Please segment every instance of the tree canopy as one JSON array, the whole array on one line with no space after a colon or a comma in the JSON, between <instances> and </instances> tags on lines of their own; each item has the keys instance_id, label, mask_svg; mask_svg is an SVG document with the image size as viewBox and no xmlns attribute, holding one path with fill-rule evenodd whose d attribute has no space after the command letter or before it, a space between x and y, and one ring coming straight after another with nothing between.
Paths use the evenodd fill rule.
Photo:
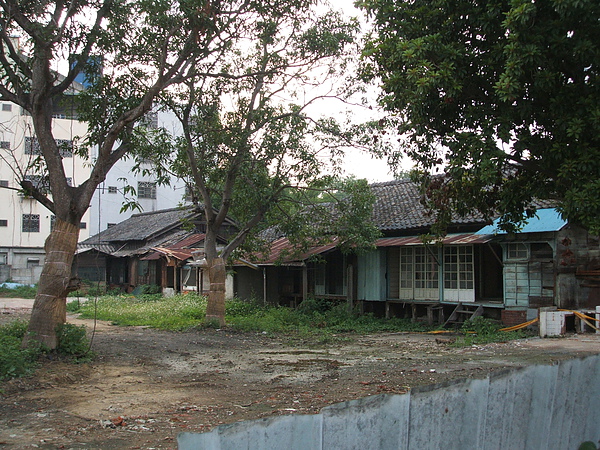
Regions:
<instances>
[{"instance_id":1,"label":"tree canopy","mask_svg":"<svg viewBox=\"0 0 600 450\"><path fill-rule=\"evenodd\" d=\"M279 3L276 15L272 9L256 12L238 38L231 41L217 58L197 64L194 70L198 74L182 86L162 95L164 102L180 119L184 134L174 142L176 158L171 165L173 171L186 180L193 198L205 211L207 225L205 251L209 267L220 265L234 253L256 250L257 237L261 231L274 226L298 245L314 244L319 240L337 238L342 244L367 246L372 242L377 231L370 222L372 202L366 182L354 180L340 184L334 181L339 168L336 163L342 155L346 141L338 142L336 138L343 134L335 121L317 109L320 99L334 97L345 98L344 72L347 60L358 54L354 38L358 28L356 21L344 19L339 13L328 11L318 14L312 1L299 1L287 4ZM224 272L214 273L209 269L211 285L207 317L223 321L223 296L212 298L213 291L225 283L216 279ZM223 248L216 248L217 235L226 217L234 218L239 230ZM328 190L327 204L313 194ZM214 72L221 73L219 77L206 75ZM213 309L215 301L222 306Z\"/></svg>"},{"instance_id":2,"label":"tree canopy","mask_svg":"<svg viewBox=\"0 0 600 450\"><path fill-rule=\"evenodd\" d=\"M46 256L29 327L35 338L52 348L56 347L56 326L65 321L65 295L75 287L71 279L71 266L76 248L81 218L88 208L95 189L118 160L126 155L134 154L145 133L135 124L151 109L160 92L201 74L209 80L227 76L220 59L227 48L247 33L257 15L269 14L275 17L295 6L307 3L301 0L187 0L171 1L123 0L77 0L66 2L1 0L0 8L0 100L13 102L27 113L39 146L39 155L29 160L27 167L14 170L23 189L56 215L55 226L45 244ZM55 107L68 95L75 105L76 119L87 123L88 133L75 139L73 153L90 159L90 177L71 187L64 168L61 148L54 135L53 124ZM41 189L23 176L29 172L47 177L49 189ZM82 74L87 86L83 89L73 82ZM2 163L19 163L18 159L5 158ZM97 148L96 156L91 158L91 147ZM20 36L19 46L13 36Z\"/></svg>"},{"instance_id":3,"label":"tree canopy","mask_svg":"<svg viewBox=\"0 0 600 450\"><path fill-rule=\"evenodd\" d=\"M524 0L488 0L477 2L466 0L362 0L358 5L370 15L374 28L364 51L364 78L380 80L383 91L380 102L389 113L388 123L396 125L402 136L401 145L427 177L441 168L447 176L429 178L433 183L428 192L433 205L447 221L450 211L478 210L490 217L497 212L503 215L504 226L510 228L535 212L535 200L551 199L566 219L600 233L600 34L600 3L592 0L570 0L535 2Z\"/></svg>"}]
</instances>

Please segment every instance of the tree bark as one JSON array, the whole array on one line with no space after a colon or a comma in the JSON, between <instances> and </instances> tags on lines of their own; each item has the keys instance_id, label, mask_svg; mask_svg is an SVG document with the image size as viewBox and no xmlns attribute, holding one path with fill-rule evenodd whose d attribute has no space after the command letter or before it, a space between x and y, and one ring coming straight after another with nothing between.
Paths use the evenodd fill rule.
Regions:
<instances>
[{"instance_id":1,"label":"tree bark","mask_svg":"<svg viewBox=\"0 0 600 450\"><path fill-rule=\"evenodd\" d=\"M75 288L70 284L71 278L71 270L79 234L79 226L63 221L57 217L53 230L45 242L45 248L46 256L44 266L39 280L38 287L27 334L24 339L23 346L27 345L30 340L38 341L52 350L58 346L57 327L66 322L66 295Z\"/></svg>"},{"instance_id":2,"label":"tree bark","mask_svg":"<svg viewBox=\"0 0 600 450\"><path fill-rule=\"evenodd\" d=\"M226 273L226 267L223 258L217 257L207 261L209 266L208 270L210 285L210 289L208 297L207 308L205 320L205 323L209 323L214 321L218 321L220 326L225 326L225 295Z\"/></svg>"}]
</instances>

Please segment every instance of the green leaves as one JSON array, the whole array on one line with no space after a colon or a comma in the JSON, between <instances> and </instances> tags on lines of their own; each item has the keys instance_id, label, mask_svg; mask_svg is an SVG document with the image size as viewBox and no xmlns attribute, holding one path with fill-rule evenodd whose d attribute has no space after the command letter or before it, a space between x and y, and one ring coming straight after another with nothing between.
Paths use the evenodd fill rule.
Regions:
<instances>
[{"instance_id":1,"label":"green leaves","mask_svg":"<svg viewBox=\"0 0 600 450\"><path fill-rule=\"evenodd\" d=\"M429 172L439 167L439 156L443 153L444 171L458 178L448 182L450 202L439 203L458 211L478 210L487 215L497 211L506 214L507 222L520 217L534 198L555 200L568 219L595 230L600 226L600 210L596 209L593 187L600 173L600 124L597 107L600 96L600 45L597 38L600 33L600 3L570 0L547 2L492 0L477 3L466 1L417 1L375 0L361 2L361 6L372 16L376 32L366 46L364 56L371 63L363 74L368 79L380 78L383 92L380 103L400 119L399 131L405 134L408 145L404 151L416 161L421 169Z\"/></svg>"}]
</instances>

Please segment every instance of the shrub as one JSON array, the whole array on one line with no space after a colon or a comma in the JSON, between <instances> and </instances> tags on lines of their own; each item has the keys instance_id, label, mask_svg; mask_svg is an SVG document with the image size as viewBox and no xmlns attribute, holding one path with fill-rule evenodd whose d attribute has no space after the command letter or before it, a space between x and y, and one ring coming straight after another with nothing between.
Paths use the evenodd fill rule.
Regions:
<instances>
[{"instance_id":1,"label":"shrub","mask_svg":"<svg viewBox=\"0 0 600 450\"><path fill-rule=\"evenodd\" d=\"M253 314L264 308L255 301L245 301L235 298L226 301L225 305L226 315L233 317L245 316Z\"/></svg>"},{"instance_id":2,"label":"shrub","mask_svg":"<svg viewBox=\"0 0 600 450\"><path fill-rule=\"evenodd\" d=\"M458 347L497 342L504 342L525 337L527 333L523 331L504 332L499 330L502 326L498 321L491 319L479 316L466 321L461 328L461 332L465 333L465 336L458 339L453 345Z\"/></svg>"},{"instance_id":3,"label":"shrub","mask_svg":"<svg viewBox=\"0 0 600 450\"><path fill-rule=\"evenodd\" d=\"M58 326L58 340L57 353L70 357L74 357L78 359L89 356L89 341L87 338L86 331L84 326L79 326L72 324L66 323Z\"/></svg>"},{"instance_id":4,"label":"shrub","mask_svg":"<svg viewBox=\"0 0 600 450\"><path fill-rule=\"evenodd\" d=\"M37 358L41 352L40 346L34 341L31 342L28 348L22 349L21 344L22 340L26 333L28 324L24 321L15 321L0 327L0 347L2 350L0 353L0 380L5 380L28 375L32 373L37 366Z\"/></svg>"}]
</instances>

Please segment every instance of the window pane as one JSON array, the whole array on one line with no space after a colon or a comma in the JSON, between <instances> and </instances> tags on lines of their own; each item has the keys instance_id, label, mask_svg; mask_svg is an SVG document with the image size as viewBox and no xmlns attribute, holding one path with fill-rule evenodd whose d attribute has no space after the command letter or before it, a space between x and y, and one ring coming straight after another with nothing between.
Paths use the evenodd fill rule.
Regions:
<instances>
[{"instance_id":1,"label":"window pane","mask_svg":"<svg viewBox=\"0 0 600 450\"><path fill-rule=\"evenodd\" d=\"M39 214L23 214L22 219L22 232L40 232L40 218Z\"/></svg>"}]
</instances>

